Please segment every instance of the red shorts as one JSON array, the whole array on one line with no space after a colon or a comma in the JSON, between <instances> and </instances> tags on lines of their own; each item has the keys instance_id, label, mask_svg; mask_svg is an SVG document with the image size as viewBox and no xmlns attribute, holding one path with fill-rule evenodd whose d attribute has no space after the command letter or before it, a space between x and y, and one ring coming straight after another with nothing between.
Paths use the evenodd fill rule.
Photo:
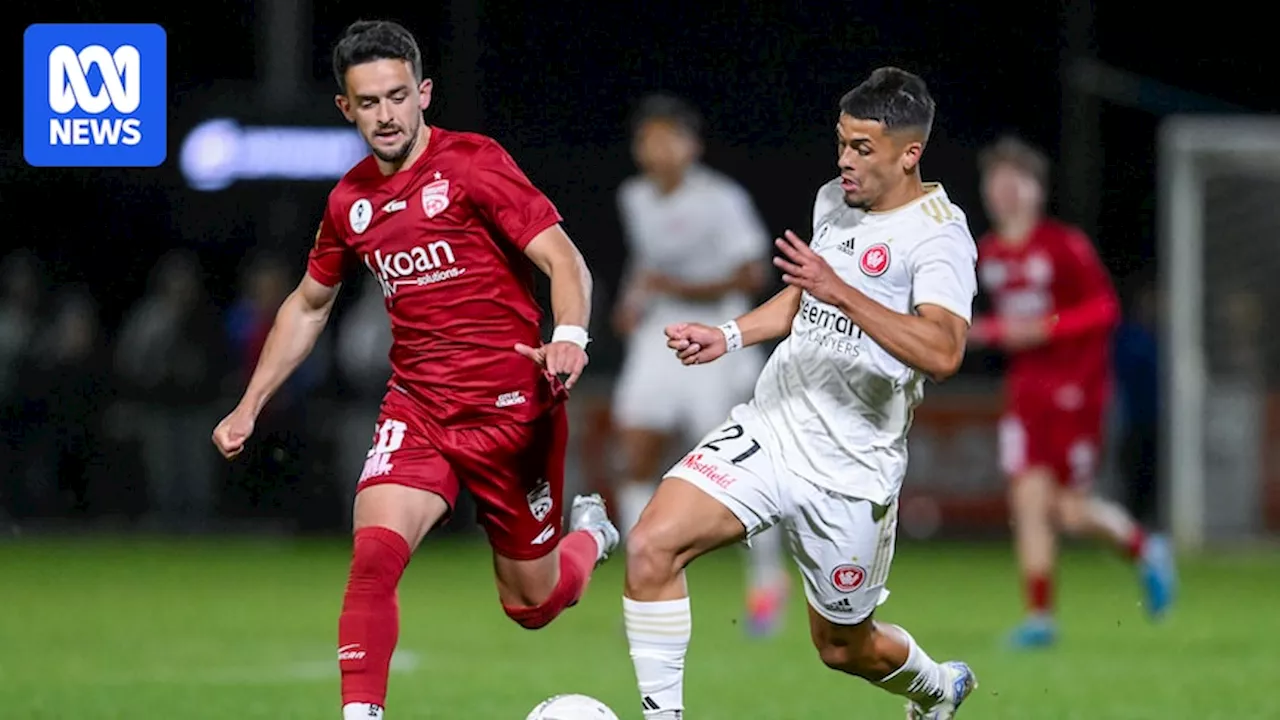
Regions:
<instances>
[{"instance_id":1,"label":"red shorts","mask_svg":"<svg viewBox=\"0 0 1280 720\"><path fill-rule=\"evenodd\" d=\"M402 392L390 389L384 398L372 445L356 490L387 482L436 493L453 508L461 486L468 488L477 503L477 518L487 534L494 550L505 557L521 560L543 557L556 547L562 528L562 498L568 427L564 406L559 403L534 422L490 425L452 429L441 427L429 419L428 411Z\"/></svg>"},{"instance_id":2,"label":"red shorts","mask_svg":"<svg viewBox=\"0 0 1280 720\"><path fill-rule=\"evenodd\" d=\"M1012 479L1033 468L1044 468L1052 472L1058 485L1070 488L1087 488L1092 484L1099 466L1104 411L1096 406L1067 410L1051 406L1042 408L1030 406L1009 411L1001 420L998 434L1001 468Z\"/></svg>"}]
</instances>

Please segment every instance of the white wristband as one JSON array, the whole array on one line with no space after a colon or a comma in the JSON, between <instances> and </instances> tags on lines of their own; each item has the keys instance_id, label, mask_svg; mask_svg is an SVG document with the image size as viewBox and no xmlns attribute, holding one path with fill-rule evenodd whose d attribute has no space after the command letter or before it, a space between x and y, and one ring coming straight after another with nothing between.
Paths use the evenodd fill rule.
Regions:
<instances>
[{"instance_id":1,"label":"white wristband","mask_svg":"<svg viewBox=\"0 0 1280 720\"><path fill-rule=\"evenodd\" d=\"M574 344L585 350L590 341L589 335L585 329L579 326L565 325L560 325L555 328L550 342L569 342Z\"/></svg>"},{"instance_id":2,"label":"white wristband","mask_svg":"<svg viewBox=\"0 0 1280 720\"><path fill-rule=\"evenodd\" d=\"M743 341L742 334L736 321L731 320L719 326L725 338L726 348L726 353L730 353L739 350L743 347Z\"/></svg>"}]
</instances>

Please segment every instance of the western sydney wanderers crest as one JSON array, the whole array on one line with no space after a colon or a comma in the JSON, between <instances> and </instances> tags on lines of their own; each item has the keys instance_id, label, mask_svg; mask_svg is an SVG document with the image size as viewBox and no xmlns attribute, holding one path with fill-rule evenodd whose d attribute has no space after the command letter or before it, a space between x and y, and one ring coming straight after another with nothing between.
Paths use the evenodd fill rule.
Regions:
<instances>
[{"instance_id":1,"label":"western sydney wanderers crest","mask_svg":"<svg viewBox=\"0 0 1280 720\"><path fill-rule=\"evenodd\" d=\"M428 218L433 218L443 212L451 204L448 196L449 188L449 181L444 179L437 179L423 187L421 196L424 212ZM435 176L439 178L439 172Z\"/></svg>"},{"instance_id":2,"label":"western sydney wanderers crest","mask_svg":"<svg viewBox=\"0 0 1280 720\"><path fill-rule=\"evenodd\" d=\"M891 256L889 246L884 243L876 243L866 248L862 253L859 259L859 267L867 276L876 277L882 275L889 269Z\"/></svg>"}]
</instances>

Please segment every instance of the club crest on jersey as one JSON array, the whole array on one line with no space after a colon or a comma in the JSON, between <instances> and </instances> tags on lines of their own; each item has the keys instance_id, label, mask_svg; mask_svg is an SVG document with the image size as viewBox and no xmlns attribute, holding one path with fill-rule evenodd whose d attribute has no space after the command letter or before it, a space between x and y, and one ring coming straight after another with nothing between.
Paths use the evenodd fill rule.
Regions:
<instances>
[{"instance_id":1,"label":"club crest on jersey","mask_svg":"<svg viewBox=\"0 0 1280 720\"><path fill-rule=\"evenodd\" d=\"M362 198L354 203L349 212L349 221L353 231L358 234L362 233L368 228L373 216L371 203L368 199Z\"/></svg>"},{"instance_id":2,"label":"club crest on jersey","mask_svg":"<svg viewBox=\"0 0 1280 720\"><path fill-rule=\"evenodd\" d=\"M422 194L422 203L425 214L429 218L433 218L449 207L450 201L448 196L449 180L436 180L423 187Z\"/></svg>"},{"instance_id":3,"label":"club crest on jersey","mask_svg":"<svg viewBox=\"0 0 1280 720\"><path fill-rule=\"evenodd\" d=\"M859 265L863 273L872 277L877 277L884 274L890 266L890 247L884 243L876 243L865 249L860 256Z\"/></svg>"}]
</instances>

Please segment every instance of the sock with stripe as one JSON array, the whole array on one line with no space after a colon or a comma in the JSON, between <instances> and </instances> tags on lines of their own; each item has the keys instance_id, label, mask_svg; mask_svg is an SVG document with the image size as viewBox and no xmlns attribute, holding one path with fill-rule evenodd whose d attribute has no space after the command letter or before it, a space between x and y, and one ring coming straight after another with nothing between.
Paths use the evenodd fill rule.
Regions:
<instances>
[{"instance_id":1,"label":"sock with stripe","mask_svg":"<svg viewBox=\"0 0 1280 720\"><path fill-rule=\"evenodd\" d=\"M685 659L691 636L691 619L690 600L686 597L676 600L645 602L624 598L624 617L627 636L642 702L643 715L648 720L680 720L683 713L683 676Z\"/></svg>"}]
</instances>

